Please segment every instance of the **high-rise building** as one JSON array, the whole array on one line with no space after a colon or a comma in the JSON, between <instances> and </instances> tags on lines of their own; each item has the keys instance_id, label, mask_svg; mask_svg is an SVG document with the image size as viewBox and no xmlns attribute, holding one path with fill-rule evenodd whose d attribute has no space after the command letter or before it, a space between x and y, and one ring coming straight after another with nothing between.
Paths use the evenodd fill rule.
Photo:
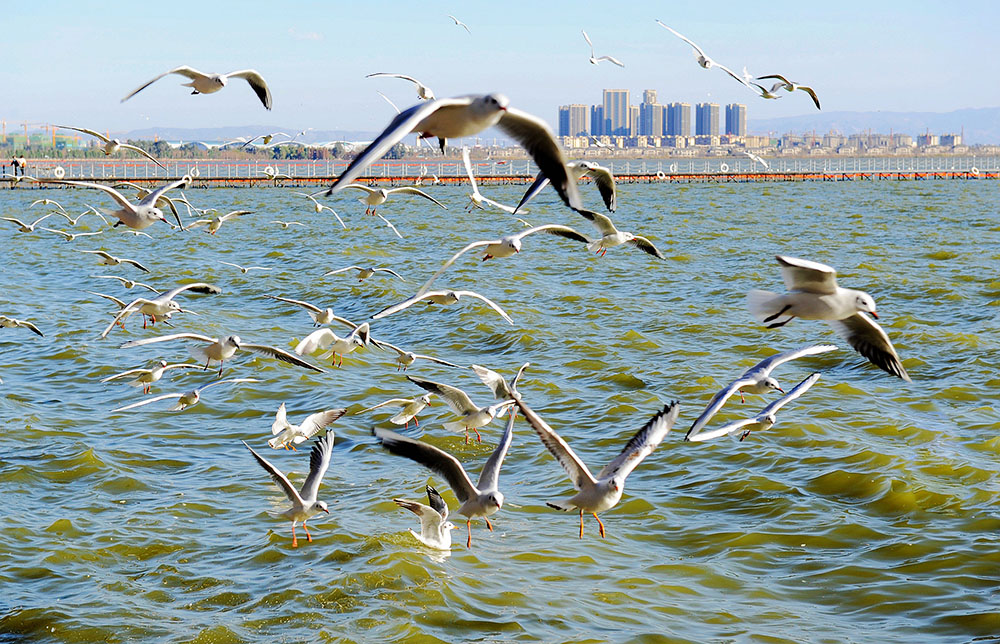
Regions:
<instances>
[{"instance_id":1,"label":"high-rise building","mask_svg":"<svg viewBox=\"0 0 1000 644\"><path fill-rule=\"evenodd\" d=\"M653 104L657 104L657 91L655 90L648 89L643 91L643 103Z\"/></svg>"},{"instance_id":2,"label":"high-rise building","mask_svg":"<svg viewBox=\"0 0 1000 644\"><path fill-rule=\"evenodd\" d=\"M601 136L607 134L605 130L605 123L603 105L595 105L591 106L590 117L591 115L590 134L594 136Z\"/></svg>"},{"instance_id":3,"label":"high-rise building","mask_svg":"<svg viewBox=\"0 0 1000 644\"><path fill-rule=\"evenodd\" d=\"M559 107L559 136L584 136L590 133L589 113L588 106L581 104L574 104Z\"/></svg>"},{"instance_id":4,"label":"high-rise building","mask_svg":"<svg viewBox=\"0 0 1000 644\"><path fill-rule=\"evenodd\" d=\"M701 103L696 106L696 121L695 132L696 136L719 136L719 105L714 103Z\"/></svg>"},{"instance_id":5,"label":"high-rise building","mask_svg":"<svg viewBox=\"0 0 1000 644\"><path fill-rule=\"evenodd\" d=\"M604 89L603 94L603 114L605 125L604 134L615 136L627 136L631 135L629 120L630 116L629 91L624 89Z\"/></svg>"},{"instance_id":6,"label":"high-rise building","mask_svg":"<svg viewBox=\"0 0 1000 644\"><path fill-rule=\"evenodd\" d=\"M644 102L638 106L639 108L639 121L637 134L644 136L661 136L665 133L664 112L664 106L656 103L650 103Z\"/></svg>"},{"instance_id":7,"label":"high-rise building","mask_svg":"<svg viewBox=\"0 0 1000 644\"><path fill-rule=\"evenodd\" d=\"M633 105L629 105L629 124L628 135L633 136L637 134L639 129L639 106Z\"/></svg>"},{"instance_id":8,"label":"high-rise building","mask_svg":"<svg viewBox=\"0 0 1000 644\"><path fill-rule=\"evenodd\" d=\"M691 135L691 105L686 103L680 103L676 102L667 105L667 135L674 136L684 136L686 137Z\"/></svg>"},{"instance_id":9,"label":"high-rise building","mask_svg":"<svg viewBox=\"0 0 1000 644\"><path fill-rule=\"evenodd\" d=\"M734 136L745 137L747 133L746 117L747 113L746 105L742 104L730 104L726 106L725 129L725 134Z\"/></svg>"}]
</instances>

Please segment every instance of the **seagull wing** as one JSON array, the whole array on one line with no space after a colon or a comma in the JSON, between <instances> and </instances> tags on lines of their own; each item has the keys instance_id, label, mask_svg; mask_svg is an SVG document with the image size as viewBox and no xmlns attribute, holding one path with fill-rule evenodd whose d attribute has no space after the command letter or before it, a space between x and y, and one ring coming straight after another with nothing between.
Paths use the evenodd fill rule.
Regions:
<instances>
[{"instance_id":1,"label":"seagull wing","mask_svg":"<svg viewBox=\"0 0 1000 644\"><path fill-rule=\"evenodd\" d=\"M345 408L339 408L311 414L305 419L300 426L300 433L304 434L307 438L311 437L347 413Z\"/></svg>"},{"instance_id":2,"label":"seagull wing","mask_svg":"<svg viewBox=\"0 0 1000 644\"><path fill-rule=\"evenodd\" d=\"M613 57L608 55L599 57L595 59L599 61L602 60L606 60L614 64L623 68L625 67L624 63Z\"/></svg>"},{"instance_id":3,"label":"seagull wing","mask_svg":"<svg viewBox=\"0 0 1000 644\"><path fill-rule=\"evenodd\" d=\"M598 473L597 479L601 480L613 477L620 474L623 479L629 475L642 460L652 452L666 436L672 428L679 414L679 404L675 402L668 403L656 414L633 436L623 449L621 453Z\"/></svg>"},{"instance_id":4,"label":"seagull wing","mask_svg":"<svg viewBox=\"0 0 1000 644\"><path fill-rule=\"evenodd\" d=\"M594 485L597 481L586 466L564 440L536 413L521 400L517 398L517 404L529 423L539 436L545 446L556 459L567 473L572 481L575 488L580 491L585 487Z\"/></svg>"},{"instance_id":5,"label":"seagull wing","mask_svg":"<svg viewBox=\"0 0 1000 644\"><path fill-rule=\"evenodd\" d=\"M254 344L248 343L240 343L240 348L271 357L285 362L321 373L326 373L326 370L317 367L291 353L281 349L267 345Z\"/></svg>"},{"instance_id":6,"label":"seagull wing","mask_svg":"<svg viewBox=\"0 0 1000 644\"><path fill-rule=\"evenodd\" d=\"M129 144L124 143L120 143L118 148L132 150L142 155L155 163L164 170L168 170L163 164L146 151L139 147Z\"/></svg>"},{"instance_id":7,"label":"seagull wing","mask_svg":"<svg viewBox=\"0 0 1000 644\"><path fill-rule=\"evenodd\" d=\"M215 343L217 339L193 333L178 333L168 335L125 342L118 348L127 348L180 339L211 343Z\"/></svg>"},{"instance_id":8,"label":"seagull wing","mask_svg":"<svg viewBox=\"0 0 1000 644\"><path fill-rule=\"evenodd\" d=\"M180 398L185 394L181 393L173 393L169 394L165 394L141 400L141 401L117 408L112 410L112 413L132 409L156 402L163 400L175 398Z\"/></svg>"},{"instance_id":9,"label":"seagull wing","mask_svg":"<svg viewBox=\"0 0 1000 644\"><path fill-rule=\"evenodd\" d=\"M616 183L613 175L610 169L595 163L585 163L589 175L593 178L598 188L604 202L608 210L612 212L616 211Z\"/></svg>"},{"instance_id":10,"label":"seagull wing","mask_svg":"<svg viewBox=\"0 0 1000 644\"><path fill-rule=\"evenodd\" d=\"M496 489L498 486L499 472L504 459L512 442L513 432L513 426L516 419L516 415L511 413L503 434L499 443L490 456L484 465L478 481L478 486L479 490Z\"/></svg>"},{"instance_id":11,"label":"seagull wing","mask_svg":"<svg viewBox=\"0 0 1000 644\"><path fill-rule=\"evenodd\" d=\"M481 196L472 168L468 147L463 147L463 160L465 169L473 190L474 195Z\"/></svg>"},{"instance_id":12,"label":"seagull wing","mask_svg":"<svg viewBox=\"0 0 1000 644\"><path fill-rule=\"evenodd\" d=\"M373 272L386 272L394 276L403 281L406 281L402 276L393 270L388 268L375 268Z\"/></svg>"},{"instance_id":13,"label":"seagull wing","mask_svg":"<svg viewBox=\"0 0 1000 644\"><path fill-rule=\"evenodd\" d=\"M658 24L672 33L676 36L684 41L694 48L695 51L701 56L705 58L709 58L701 48L696 44L678 32L658 20L655 20Z\"/></svg>"},{"instance_id":14,"label":"seagull wing","mask_svg":"<svg viewBox=\"0 0 1000 644\"><path fill-rule=\"evenodd\" d=\"M462 415L478 411L479 407L475 405L466 393L462 390L453 386L413 377L407 375L407 379L424 389L439 396L456 413Z\"/></svg>"},{"instance_id":15,"label":"seagull wing","mask_svg":"<svg viewBox=\"0 0 1000 644\"><path fill-rule=\"evenodd\" d=\"M148 81L134 90L122 99L121 102L125 102L133 96L155 82L164 77L171 74L180 74L192 80L205 77L206 75L188 66L181 66L161 74Z\"/></svg>"},{"instance_id":16,"label":"seagull wing","mask_svg":"<svg viewBox=\"0 0 1000 644\"><path fill-rule=\"evenodd\" d=\"M330 275L337 274L351 270L364 270L363 267L355 265L345 267L329 271L323 274L325 276ZM320 310L316 308L317 312Z\"/></svg>"},{"instance_id":17,"label":"seagull wing","mask_svg":"<svg viewBox=\"0 0 1000 644\"><path fill-rule=\"evenodd\" d=\"M770 356L761 361L756 365L745 372L743 376L752 376L756 379L767 377L776 367L788 361L807 356L829 352L837 349L837 345L825 344L820 345L812 345L787 351Z\"/></svg>"},{"instance_id":18,"label":"seagull wing","mask_svg":"<svg viewBox=\"0 0 1000 644\"><path fill-rule=\"evenodd\" d=\"M747 418L734 421L716 429L696 434L687 439L692 442L703 442L727 435L737 431L749 425L753 425L758 423L757 418Z\"/></svg>"},{"instance_id":19,"label":"seagull wing","mask_svg":"<svg viewBox=\"0 0 1000 644\"><path fill-rule=\"evenodd\" d=\"M395 117L385 129L348 167L345 171L332 185L326 193L327 196L351 183L355 179L373 162L386 154L392 146L399 142L408 134L425 118L442 107L451 106L468 106L473 98L465 97L463 98L435 99L422 102L405 110Z\"/></svg>"},{"instance_id":20,"label":"seagull wing","mask_svg":"<svg viewBox=\"0 0 1000 644\"><path fill-rule=\"evenodd\" d=\"M329 467L335 435L331 432L327 432L323 437L314 442L310 455L310 471L301 489L301 496L305 502L311 502L317 499L319 487L322 479Z\"/></svg>"},{"instance_id":21,"label":"seagull wing","mask_svg":"<svg viewBox=\"0 0 1000 644\"><path fill-rule=\"evenodd\" d=\"M911 381L898 356L888 336L881 327L864 313L859 312L845 319L828 322L835 330L841 336L859 353L879 368L906 381Z\"/></svg>"},{"instance_id":22,"label":"seagull wing","mask_svg":"<svg viewBox=\"0 0 1000 644\"><path fill-rule=\"evenodd\" d=\"M413 402L413 399L395 398L380 403L373 406L354 413L354 415L363 413L386 406L392 405L397 406L404 406Z\"/></svg>"},{"instance_id":23,"label":"seagull wing","mask_svg":"<svg viewBox=\"0 0 1000 644\"><path fill-rule=\"evenodd\" d=\"M584 209L576 211L585 218L592 222L602 235L611 235L618 232L611 219L603 214Z\"/></svg>"},{"instance_id":24,"label":"seagull wing","mask_svg":"<svg viewBox=\"0 0 1000 644\"><path fill-rule=\"evenodd\" d=\"M267 110L272 110L272 98L268 87L264 79L256 70L248 69L229 73L225 76L233 78L241 78L247 81L262 103Z\"/></svg>"},{"instance_id":25,"label":"seagull wing","mask_svg":"<svg viewBox=\"0 0 1000 644\"><path fill-rule=\"evenodd\" d=\"M372 320L380 319L410 307L417 302L435 295L444 294L446 291L428 291L422 294L419 293L403 301L385 308L381 311L371 316Z\"/></svg>"},{"instance_id":26,"label":"seagull wing","mask_svg":"<svg viewBox=\"0 0 1000 644\"><path fill-rule=\"evenodd\" d=\"M593 57L595 52L594 51L594 47L592 42L585 30L581 30L581 32L587 43L591 48L591 57Z\"/></svg>"},{"instance_id":27,"label":"seagull wing","mask_svg":"<svg viewBox=\"0 0 1000 644\"><path fill-rule=\"evenodd\" d=\"M512 398L511 390L507 382L501 375L494 371L480 365L472 364L471 368L483 383L490 388L493 393L496 400L506 400Z\"/></svg>"},{"instance_id":28,"label":"seagull wing","mask_svg":"<svg viewBox=\"0 0 1000 644\"><path fill-rule=\"evenodd\" d=\"M499 209L504 211L510 214L514 214L515 208L498 202L488 198L480 196L481 200L485 203Z\"/></svg>"},{"instance_id":29,"label":"seagull wing","mask_svg":"<svg viewBox=\"0 0 1000 644\"><path fill-rule=\"evenodd\" d=\"M130 376L130 375L142 373L147 373L151 370L143 368L136 368L112 375L107 377L100 380L102 383Z\"/></svg>"},{"instance_id":30,"label":"seagull wing","mask_svg":"<svg viewBox=\"0 0 1000 644\"><path fill-rule=\"evenodd\" d=\"M220 223L240 216L248 214L252 214L253 211L241 210L236 210L228 213L219 217Z\"/></svg>"},{"instance_id":31,"label":"seagull wing","mask_svg":"<svg viewBox=\"0 0 1000 644\"><path fill-rule=\"evenodd\" d=\"M321 313L324 311L316 306L307 302L283 297L264 294L264 297L300 306L316 313Z\"/></svg>"},{"instance_id":32,"label":"seagull wing","mask_svg":"<svg viewBox=\"0 0 1000 644\"><path fill-rule=\"evenodd\" d=\"M809 375L782 397L772 402L764 408L758 416L758 419L769 414L776 414L782 407L796 399L805 393L820 377L820 373L814 373Z\"/></svg>"},{"instance_id":33,"label":"seagull wing","mask_svg":"<svg viewBox=\"0 0 1000 644\"><path fill-rule=\"evenodd\" d=\"M640 249L650 255L662 260L666 259L650 240L643 236L636 235L633 239L627 242L630 245Z\"/></svg>"},{"instance_id":34,"label":"seagull wing","mask_svg":"<svg viewBox=\"0 0 1000 644\"><path fill-rule=\"evenodd\" d=\"M479 241L473 242L467 245L443 264L436 273L431 276L417 291L416 296L418 297L427 292L434 281L463 254L475 248L489 245L493 243L499 243L500 240L492 240L488 241Z\"/></svg>"},{"instance_id":35,"label":"seagull wing","mask_svg":"<svg viewBox=\"0 0 1000 644\"><path fill-rule=\"evenodd\" d=\"M513 319L497 304L488 298L473 291L463 290L454 291L457 296L467 296L481 300L493 309L505 320L512 325L514 324Z\"/></svg>"},{"instance_id":36,"label":"seagull wing","mask_svg":"<svg viewBox=\"0 0 1000 644\"><path fill-rule=\"evenodd\" d=\"M115 189L109 186L89 182L65 180L55 180L47 182L87 188L91 188L101 190L108 194L123 207L131 211L135 210L134 206L131 202Z\"/></svg>"},{"instance_id":37,"label":"seagull wing","mask_svg":"<svg viewBox=\"0 0 1000 644\"><path fill-rule=\"evenodd\" d=\"M376 216L380 219L396 234L398 238L402 239L403 237L398 230L390 221L380 214L376 213Z\"/></svg>"},{"instance_id":38,"label":"seagull wing","mask_svg":"<svg viewBox=\"0 0 1000 644\"><path fill-rule=\"evenodd\" d=\"M742 85L748 88L753 89L748 81L742 76L737 74L733 71L727 67L719 63L715 62L714 65L729 75Z\"/></svg>"},{"instance_id":39,"label":"seagull wing","mask_svg":"<svg viewBox=\"0 0 1000 644\"><path fill-rule=\"evenodd\" d=\"M535 180L529 187L514 210L515 215L521 208L531 200L549 184L549 180L545 177L544 173L539 172L536 176Z\"/></svg>"},{"instance_id":40,"label":"seagull wing","mask_svg":"<svg viewBox=\"0 0 1000 644\"><path fill-rule=\"evenodd\" d=\"M812 88L806 86L796 85L795 84L795 88L806 92L810 96L818 110L821 109L820 102L815 92Z\"/></svg>"},{"instance_id":41,"label":"seagull wing","mask_svg":"<svg viewBox=\"0 0 1000 644\"><path fill-rule=\"evenodd\" d=\"M158 298L171 300L179 294L185 291L190 290L197 293L208 294L222 294L222 289L212 284L201 282L195 282L180 286L159 295Z\"/></svg>"},{"instance_id":42,"label":"seagull wing","mask_svg":"<svg viewBox=\"0 0 1000 644\"><path fill-rule=\"evenodd\" d=\"M388 194L400 193L401 194L412 194L420 196L433 202L444 209L448 208L432 196L417 188L413 187L399 187L387 191Z\"/></svg>"},{"instance_id":43,"label":"seagull wing","mask_svg":"<svg viewBox=\"0 0 1000 644\"><path fill-rule=\"evenodd\" d=\"M465 368L465 367L437 358L433 356L422 354L413 354L416 359L422 359L426 360L447 366L457 368Z\"/></svg>"},{"instance_id":44,"label":"seagull wing","mask_svg":"<svg viewBox=\"0 0 1000 644\"><path fill-rule=\"evenodd\" d=\"M17 326L23 327L28 329L40 336L44 338L44 334L40 331L36 325L31 322L23 320L17 320Z\"/></svg>"},{"instance_id":45,"label":"seagull wing","mask_svg":"<svg viewBox=\"0 0 1000 644\"><path fill-rule=\"evenodd\" d=\"M387 450L396 455L407 457L427 467L446 479L461 503L478 495L479 491L475 487L459 461L453 456L438 448L426 443L408 438L386 429L376 428L372 430L375 436Z\"/></svg>"},{"instance_id":46,"label":"seagull wing","mask_svg":"<svg viewBox=\"0 0 1000 644\"><path fill-rule=\"evenodd\" d=\"M147 268L137 261L125 258L121 258L123 259L119 260L123 263L128 263L145 272L150 272L148 268Z\"/></svg>"},{"instance_id":47,"label":"seagull wing","mask_svg":"<svg viewBox=\"0 0 1000 644\"><path fill-rule=\"evenodd\" d=\"M529 154L542 173L548 178L565 204L574 209L582 208L576 182L569 177L564 157L547 124L537 117L513 108L507 108L497 124L499 128L518 142Z\"/></svg>"},{"instance_id":48,"label":"seagull wing","mask_svg":"<svg viewBox=\"0 0 1000 644\"><path fill-rule=\"evenodd\" d=\"M766 75L757 77L756 76L757 80L770 79L775 79L780 80L783 84L788 85L792 85L792 83L783 76L778 74L773 74L771 75Z\"/></svg>"},{"instance_id":49,"label":"seagull wing","mask_svg":"<svg viewBox=\"0 0 1000 644\"><path fill-rule=\"evenodd\" d=\"M105 329L104 329L98 338L105 338L119 321L126 319L140 307L145 304L153 304L153 301L145 298L138 298L123 307Z\"/></svg>"},{"instance_id":50,"label":"seagull wing","mask_svg":"<svg viewBox=\"0 0 1000 644\"><path fill-rule=\"evenodd\" d=\"M567 226L555 224L547 224L539 226L533 227L520 232L513 237L522 238L533 233L539 232L562 237L583 243L589 243L591 240L584 235Z\"/></svg>"},{"instance_id":51,"label":"seagull wing","mask_svg":"<svg viewBox=\"0 0 1000 644\"><path fill-rule=\"evenodd\" d=\"M168 191L180 187L185 187L192 179L186 175L184 177L158 188L146 195L140 202L141 205L155 205L158 200Z\"/></svg>"},{"instance_id":52,"label":"seagull wing","mask_svg":"<svg viewBox=\"0 0 1000 644\"><path fill-rule=\"evenodd\" d=\"M304 505L303 500L299 493L291 484L287 477L268 461L249 446L245 441L241 441L251 453L256 460L260 465L271 477L292 503L298 505Z\"/></svg>"},{"instance_id":53,"label":"seagull wing","mask_svg":"<svg viewBox=\"0 0 1000 644\"><path fill-rule=\"evenodd\" d=\"M93 130L85 128L80 128L69 126L62 126L56 125L55 127L58 129L67 129L76 131L84 133L93 136L106 143L110 141L108 137Z\"/></svg>"},{"instance_id":54,"label":"seagull wing","mask_svg":"<svg viewBox=\"0 0 1000 644\"><path fill-rule=\"evenodd\" d=\"M781 266L782 276L788 290L796 290L819 294L833 294L837 291L836 271L830 266L816 262L785 256L777 255L776 259Z\"/></svg>"},{"instance_id":55,"label":"seagull wing","mask_svg":"<svg viewBox=\"0 0 1000 644\"><path fill-rule=\"evenodd\" d=\"M724 405L728 399L732 396L742 387L753 383L755 380L749 377L740 377L730 383L725 387L714 395L701 415L697 418L688 431L685 437L685 441L695 441L701 430L718 412Z\"/></svg>"}]
</instances>

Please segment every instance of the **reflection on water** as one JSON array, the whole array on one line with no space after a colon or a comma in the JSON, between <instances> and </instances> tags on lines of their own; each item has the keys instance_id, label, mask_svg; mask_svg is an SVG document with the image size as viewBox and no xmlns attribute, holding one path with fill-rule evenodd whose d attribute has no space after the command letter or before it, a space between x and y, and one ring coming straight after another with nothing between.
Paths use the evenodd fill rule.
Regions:
<instances>
[{"instance_id":1,"label":"reflection on water","mask_svg":"<svg viewBox=\"0 0 1000 644\"><path fill-rule=\"evenodd\" d=\"M0 329L0 484L5 506L0 539L0 630L33 641L409 641L413 639L510 641L968 640L998 633L997 398L998 197L993 182L621 186L616 224L651 237L667 262L621 246L599 259L567 240L534 235L514 258L481 262L470 252L435 283L482 292L512 314L514 327L481 305L417 306L372 324L375 337L460 364L481 363L509 376L522 362L532 362L519 389L591 468L601 468L666 400L681 400L680 425L630 478L621 504L603 515L609 536L601 541L591 524L580 541L576 517L544 506L570 491L569 480L522 421L500 478L507 502L489 532L477 521L471 551L456 543L449 558L436 557L408 534L415 518L391 502L392 497L419 498L430 481L457 507L445 481L373 445L371 426L390 426L387 414L354 414L384 399L423 393L396 372L395 352L357 351L323 375L245 353L224 369L226 377L259 377L261 384L214 388L195 408L172 414L159 404L113 415L110 410L142 397L141 390L100 379L129 368L189 359L185 341L122 349L121 342L167 333L238 334L245 340L289 349L313 329L305 311L262 295L302 299L358 322L406 296L464 244L519 229L520 224L500 212L462 213L465 189L429 187L449 211L402 199L380 211L406 236L401 240L347 195L330 200L350 229L282 189L188 190L198 207L253 210L213 235L157 229L153 240L116 233L74 240L3 227L2 312L38 323L44 339L22 329ZM869 291L914 383L906 384L868 365L821 322L796 321L772 332L750 321L743 298L750 288L781 289L777 252L835 265L842 285ZM289 523L271 516L286 500L239 443L242 438L263 451L279 403L294 417L343 405L351 413L331 425L338 438L321 494L332 508L310 526L315 541L291 549ZM682 434L719 387L771 352L817 342L838 342L842 350L782 365L774 375L784 386L818 369L824 376L802 399L782 410L778 425L740 442L683 443ZM184 313L144 331L138 316L98 340L116 307L88 290L129 299L143 294L91 276L114 273L162 286L202 279L223 287L222 296L182 295ZM450 451L477 473L503 429L497 421L473 444L441 428L452 413L435 403L408 432ZM60 200L72 214L104 198L86 190L14 190L0 192L3 216L22 217L40 195ZM421 361L407 373L460 386L482 405L491 395L470 372ZM547 194L534 201L527 221L594 229ZM214 377L200 370L174 370L153 386L154 394L188 391ZM265 454L297 484L308 470L307 450ZM408 282L381 273L359 282L352 272L324 277L323 272L353 264L392 267ZM91 248L137 259L152 271L96 265ZM750 395L744 405L732 399L715 422L757 413L766 399ZM489 197L516 203L523 186L495 186ZM273 269L244 274L222 261ZM282 229L275 220L299 220L307 226Z\"/></svg>"}]
</instances>

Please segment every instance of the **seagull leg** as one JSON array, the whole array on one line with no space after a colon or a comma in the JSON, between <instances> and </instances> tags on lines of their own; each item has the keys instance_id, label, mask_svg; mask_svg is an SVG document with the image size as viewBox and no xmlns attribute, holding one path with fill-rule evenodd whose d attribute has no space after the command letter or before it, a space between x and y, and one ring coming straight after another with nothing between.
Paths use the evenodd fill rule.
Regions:
<instances>
[{"instance_id":1,"label":"seagull leg","mask_svg":"<svg viewBox=\"0 0 1000 644\"><path fill-rule=\"evenodd\" d=\"M770 329L782 327L795 318L790 316L789 318L781 322L777 322L770 324L765 327Z\"/></svg>"},{"instance_id":2,"label":"seagull leg","mask_svg":"<svg viewBox=\"0 0 1000 644\"><path fill-rule=\"evenodd\" d=\"M480 433L479 433L477 428L474 427L473 430L475 433L477 437L477 442L481 443L482 441Z\"/></svg>"},{"instance_id":3,"label":"seagull leg","mask_svg":"<svg viewBox=\"0 0 1000 644\"><path fill-rule=\"evenodd\" d=\"M746 430L742 435L738 441L743 442L743 440L749 436L752 430Z\"/></svg>"},{"instance_id":4,"label":"seagull leg","mask_svg":"<svg viewBox=\"0 0 1000 644\"><path fill-rule=\"evenodd\" d=\"M470 517L467 521L468 538L467 541L467 548L471 548L471 519Z\"/></svg>"},{"instance_id":5,"label":"seagull leg","mask_svg":"<svg viewBox=\"0 0 1000 644\"><path fill-rule=\"evenodd\" d=\"M762 320L763 322L768 323L774 320L784 314L787 310L791 308L791 304L786 304L780 311L767 317Z\"/></svg>"},{"instance_id":6,"label":"seagull leg","mask_svg":"<svg viewBox=\"0 0 1000 644\"><path fill-rule=\"evenodd\" d=\"M492 533L493 531L493 527L491 523L488 519L489 518L484 517L484 521L485 521L488 528Z\"/></svg>"},{"instance_id":7,"label":"seagull leg","mask_svg":"<svg viewBox=\"0 0 1000 644\"><path fill-rule=\"evenodd\" d=\"M579 509L580 523L579 538L582 539L583 537L584 527L583 516L583 512L582 508Z\"/></svg>"},{"instance_id":8,"label":"seagull leg","mask_svg":"<svg viewBox=\"0 0 1000 644\"><path fill-rule=\"evenodd\" d=\"M419 428L419 422L416 416L414 416L413 419L415 423L415 427Z\"/></svg>"},{"instance_id":9,"label":"seagull leg","mask_svg":"<svg viewBox=\"0 0 1000 644\"><path fill-rule=\"evenodd\" d=\"M297 522L293 521L292 528L292 533L293 539L292 546L293 548L297 547L297 539L295 531L295 527L296 523Z\"/></svg>"},{"instance_id":10,"label":"seagull leg","mask_svg":"<svg viewBox=\"0 0 1000 644\"><path fill-rule=\"evenodd\" d=\"M312 542L311 534L309 532L306 525L306 522L304 521L302 526L306 533L308 542ZM603 537L603 532L602 535Z\"/></svg>"},{"instance_id":11,"label":"seagull leg","mask_svg":"<svg viewBox=\"0 0 1000 644\"><path fill-rule=\"evenodd\" d=\"M739 390L739 391L741 398L741 403L744 404L745 404L745 398L744 394L742 390Z\"/></svg>"},{"instance_id":12,"label":"seagull leg","mask_svg":"<svg viewBox=\"0 0 1000 644\"><path fill-rule=\"evenodd\" d=\"M465 442L468 446L469 442L469 439L468 428L466 428L465 431Z\"/></svg>"},{"instance_id":13,"label":"seagull leg","mask_svg":"<svg viewBox=\"0 0 1000 644\"><path fill-rule=\"evenodd\" d=\"M599 525L600 536L605 539L605 529L604 525L599 518L596 513L593 513L592 513L596 520L598 521ZM582 519L582 515L581 513L581 517Z\"/></svg>"}]
</instances>

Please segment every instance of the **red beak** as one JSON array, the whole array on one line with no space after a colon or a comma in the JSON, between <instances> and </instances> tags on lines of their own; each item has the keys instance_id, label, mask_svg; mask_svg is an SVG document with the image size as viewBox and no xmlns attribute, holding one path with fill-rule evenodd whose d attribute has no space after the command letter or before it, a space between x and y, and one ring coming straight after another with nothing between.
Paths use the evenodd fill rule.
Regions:
<instances>
[{"instance_id":1,"label":"red beak","mask_svg":"<svg viewBox=\"0 0 1000 644\"><path fill-rule=\"evenodd\" d=\"M872 310L871 314L875 319L879 319L877 312L873 311Z\"/></svg>"}]
</instances>

